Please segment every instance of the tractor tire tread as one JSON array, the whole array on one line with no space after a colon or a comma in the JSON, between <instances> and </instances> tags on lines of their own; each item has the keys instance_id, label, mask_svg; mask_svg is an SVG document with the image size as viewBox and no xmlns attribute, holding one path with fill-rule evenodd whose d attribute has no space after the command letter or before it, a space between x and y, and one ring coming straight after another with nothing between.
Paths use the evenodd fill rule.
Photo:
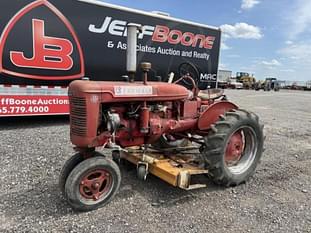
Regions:
<instances>
[{"instance_id":1,"label":"tractor tire tread","mask_svg":"<svg viewBox=\"0 0 311 233\"><path fill-rule=\"evenodd\" d=\"M215 123L214 126L217 130L215 134L215 130L211 130L209 134L204 138L205 146L203 152L207 168L213 181L217 184L225 186L235 186L247 181L249 177L253 175L258 162L259 162L262 154L263 144L263 137L262 126L259 122L259 117L255 114L242 109L238 109L233 112L228 112L224 114L226 121L221 120ZM229 172L224 162L224 157L226 145L229 136L234 132L235 128L242 124L247 124L254 128L258 140L258 148L255 160L245 174L239 177Z\"/></svg>"},{"instance_id":2,"label":"tractor tire tread","mask_svg":"<svg viewBox=\"0 0 311 233\"><path fill-rule=\"evenodd\" d=\"M98 156L101 154L97 152L97 156L86 159L82 162L77 165L68 177L66 182L65 189L67 200L73 209L83 212L86 211L94 210L105 205L112 200L118 191L120 186L121 180L121 173L119 168L117 164L110 159L106 158L103 156ZM109 171L112 177L113 181L110 193L102 200L98 202L92 203L86 203L81 200L80 194L78 194L79 184L81 176L86 172L91 169L95 169L97 168L103 168Z\"/></svg>"},{"instance_id":3,"label":"tractor tire tread","mask_svg":"<svg viewBox=\"0 0 311 233\"><path fill-rule=\"evenodd\" d=\"M84 160L82 154L78 153L76 153L67 160L63 166L60 172L59 177L59 183L58 181L59 189L60 189L63 196L66 197L65 192L65 187L66 181L68 177L71 172L78 164Z\"/></svg>"}]
</instances>

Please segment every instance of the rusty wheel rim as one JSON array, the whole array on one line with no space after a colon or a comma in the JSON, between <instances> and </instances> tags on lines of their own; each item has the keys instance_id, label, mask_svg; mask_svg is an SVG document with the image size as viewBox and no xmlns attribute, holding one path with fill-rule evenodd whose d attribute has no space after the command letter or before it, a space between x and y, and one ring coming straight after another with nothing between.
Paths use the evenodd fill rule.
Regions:
<instances>
[{"instance_id":1,"label":"rusty wheel rim","mask_svg":"<svg viewBox=\"0 0 311 233\"><path fill-rule=\"evenodd\" d=\"M112 185L112 178L111 173L104 169L98 169L90 171L81 178L79 186L79 191L82 197L83 197L88 200L98 201L105 198L109 193L111 191Z\"/></svg>"},{"instance_id":2,"label":"rusty wheel rim","mask_svg":"<svg viewBox=\"0 0 311 233\"><path fill-rule=\"evenodd\" d=\"M247 126L243 126L238 129L231 134L228 140L225 152L225 163L230 172L237 175L243 174L247 170L251 167L253 163L256 156L257 150L257 145L258 143L256 139L256 135L252 127Z\"/></svg>"},{"instance_id":3,"label":"rusty wheel rim","mask_svg":"<svg viewBox=\"0 0 311 233\"><path fill-rule=\"evenodd\" d=\"M243 151L245 142L243 136L243 132L240 130L236 132L231 136L227 145L225 156L225 161L227 165L233 165L237 163L240 159L242 156Z\"/></svg>"}]
</instances>

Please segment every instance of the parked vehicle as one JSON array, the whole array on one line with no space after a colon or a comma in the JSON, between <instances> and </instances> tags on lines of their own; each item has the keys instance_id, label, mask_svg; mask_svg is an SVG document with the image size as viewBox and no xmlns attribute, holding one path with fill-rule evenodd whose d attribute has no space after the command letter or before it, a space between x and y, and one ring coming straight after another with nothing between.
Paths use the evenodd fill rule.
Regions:
<instances>
[{"instance_id":1,"label":"parked vehicle","mask_svg":"<svg viewBox=\"0 0 311 233\"><path fill-rule=\"evenodd\" d=\"M121 160L125 160L136 165L138 178L145 181L149 173L153 174L173 185L187 190L202 187L202 184L190 185L190 175L208 174L215 183L228 187L238 185L245 182L253 175L262 155L264 138L263 129L256 114L241 109L236 105L228 100L221 92L217 95L211 96L210 90L200 92L192 76L184 75L173 83L157 82L149 81L148 74L152 67L152 63L144 62L140 64L144 74L143 81L103 82L84 80L77 80L71 83L69 88L70 104L70 138L78 152L66 162L61 172L59 185L67 201L77 211L88 211L96 209L106 204L114 198L120 186L121 176L118 164ZM136 34L138 26L130 24L128 30L127 71L135 77L136 63ZM190 140L201 153L192 153L188 151L187 155L188 159L184 158L185 154L173 153L180 147L174 146L169 150L162 142L162 138L180 140ZM112 160L95 150L99 147L108 147L112 149ZM192 89L187 89L180 84L185 80L192 83Z\"/></svg>"},{"instance_id":2,"label":"parked vehicle","mask_svg":"<svg viewBox=\"0 0 311 233\"><path fill-rule=\"evenodd\" d=\"M217 87L220 88L224 88L222 89L228 88L229 83L232 76L232 71L228 70L219 70L218 72L217 83Z\"/></svg>"},{"instance_id":3,"label":"parked vehicle","mask_svg":"<svg viewBox=\"0 0 311 233\"><path fill-rule=\"evenodd\" d=\"M260 81L260 80L255 83L254 88L256 90L264 89L262 90L266 91L270 91L272 90L276 91L279 91L281 86L281 81L280 81L275 78L266 78L265 81Z\"/></svg>"},{"instance_id":4,"label":"parked vehicle","mask_svg":"<svg viewBox=\"0 0 311 233\"><path fill-rule=\"evenodd\" d=\"M237 81L242 83L243 84L243 88L246 89L254 89L256 81L255 77L251 76L249 73L243 72L237 72L236 77Z\"/></svg>"},{"instance_id":5,"label":"parked vehicle","mask_svg":"<svg viewBox=\"0 0 311 233\"><path fill-rule=\"evenodd\" d=\"M243 89L243 85L242 83L237 81L236 79L232 78L229 80L228 87L228 88L235 89Z\"/></svg>"}]
</instances>

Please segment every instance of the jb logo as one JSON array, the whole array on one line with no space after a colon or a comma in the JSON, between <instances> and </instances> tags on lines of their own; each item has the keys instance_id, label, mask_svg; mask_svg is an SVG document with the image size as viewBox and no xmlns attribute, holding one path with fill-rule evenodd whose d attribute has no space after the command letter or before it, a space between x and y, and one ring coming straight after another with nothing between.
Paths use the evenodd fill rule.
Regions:
<instances>
[{"instance_id":1,"label":"jb logo","mask_svg":"<svg viewBox=\"0 0 311 233\"><path fill-rule=\"evenodd\" d=\"M53 37L49 37L45 35L44 24L44 20L32 19L33 41L33 57L29 58L25 57L24 53L20 51L11 51L10 56L11 62L15 65L19 67L36 68L47 69L66 70L70 70L73 65L73 61L70 56L73 51L73 46L71 42L66 39Z\"/></svg>"},{"instance_id":2,"label":"jb logo","mask_svg":"<svg viewBox=\"0 0 311 233\"><path fill-rule=\"evenodd\" d=\"M64 15L53 5L46 0L36 0L26 5L15 14L7 23L0 37L0 72L8 75L12 77L18 77L32 79L52 81L57 80L70 80L83 77L85 72L83 52L77 35L72 25ZM21 42L20 38L23 36L25 37Z\"/></svg>"}]
</instances>

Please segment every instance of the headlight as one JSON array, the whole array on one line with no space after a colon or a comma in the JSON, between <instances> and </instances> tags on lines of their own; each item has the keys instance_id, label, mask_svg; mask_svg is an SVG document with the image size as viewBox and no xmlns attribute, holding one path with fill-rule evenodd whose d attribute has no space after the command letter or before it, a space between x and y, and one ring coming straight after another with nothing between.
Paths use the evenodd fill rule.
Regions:
<instances>
[{"instance_id":1,"label":"headlight","mask_svg":"<svg viewBox=\"0 0 311 233\"><path fill-rule=\"evenodd\" d=\"M120 118L119 114L115 113L110 113L108 112L107 122L107 126L106 126L108 131L112 133L113 133L117 130L120 125Z\"/></svg>"}]
</instances>

